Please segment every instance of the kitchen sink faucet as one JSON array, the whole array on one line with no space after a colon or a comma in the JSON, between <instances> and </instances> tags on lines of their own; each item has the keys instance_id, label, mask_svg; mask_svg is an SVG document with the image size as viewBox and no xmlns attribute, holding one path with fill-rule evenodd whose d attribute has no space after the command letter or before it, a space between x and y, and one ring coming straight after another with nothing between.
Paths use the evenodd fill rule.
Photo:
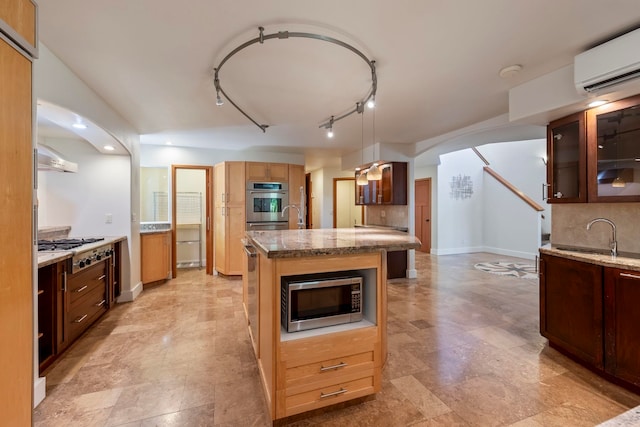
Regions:
<instances>
[{"instance_id":1,"label":"kitchen sink faucet","mask_svg":"<svg viewBox=\"0 0 640 427\"><path fill-rule=\"evenodd\" d=\"M588 223L586 227L588 231L594 223L599 222L604 222L608 224L612 227L612 240L610 241L611 253L612 256L617 256L617 247L616 228L615 224L611 220L604 218L595 218Z\"/></svg>"},{"instance_id":2,"label":"kitchen sink faucet","mask_svg":"<svg viewBox=\"0 0 640 427\"><path fill-rule=\"evenodd\" d=\"M282 217L284 217L287 209L289 208L293 208L297 210L298 215L298 219L297 224L298 228L301 229L305 228L304 220L303 219L302 212L300 208L294 204L290 204L292 205L286 205L282 210Z\"/></svg>"}]
</instances>

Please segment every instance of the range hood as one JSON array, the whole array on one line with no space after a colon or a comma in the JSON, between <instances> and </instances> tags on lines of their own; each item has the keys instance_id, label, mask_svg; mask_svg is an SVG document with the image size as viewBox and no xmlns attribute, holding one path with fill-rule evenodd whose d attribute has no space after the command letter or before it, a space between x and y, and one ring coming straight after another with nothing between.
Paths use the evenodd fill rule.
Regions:
<instances>
[{"instance_id":1,"label":"range hood","mask_svg":"<svg viewBox=\"0 0 640 427\"><path fill-rule=\"evenodd\" d=\"M64 159L61 154L50 147L43 144L37 144L38 162L38 170L47 171L72 172L77 172L78 168L77 164Z\"/></svg>"}]
</instances>

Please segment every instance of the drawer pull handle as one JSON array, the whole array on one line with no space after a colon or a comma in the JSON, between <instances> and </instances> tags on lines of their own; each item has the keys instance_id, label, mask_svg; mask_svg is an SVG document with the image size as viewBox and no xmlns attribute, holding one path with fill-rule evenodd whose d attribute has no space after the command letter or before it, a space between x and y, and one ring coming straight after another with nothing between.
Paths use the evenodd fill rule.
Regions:
<instances>
[{"instance_id":1,"label":"drawer pull handle","mask_svg":"<svg viewBox=\"0 0 640 427\"><path fill-rule=\"evenodd\" d=\"M340 388L340 390L334 392L328 393L324 393L322 392L321 391L320 396L321 399L339 395L346 393L348 390L344 388Z\"/></svg>"},{"instance_id":2,"label":"drawer pull handle","mask_svg":"<svg viewBox=\"0 0 640 427\"><path fill-rule=\"evenodd\" d=\"M324 367L325 366L321 366L320 371L324 372L325 371L334 370L348 366L348 364L343 362L340 363L335 365Z\"/></svg>"},{"instance_id":3,"label":"drawer pull handle","mask_svg":"<svg viewBox=\"0 0 640 427\"><path fill-rule=\"evenodd\" d=\"M75 290L75 292L79 293L83 291L88 288L88 285L84 285L86 286L82 286L82 287Z\"/></svg>"},{"instance_id":4,"label":"drawer pull handle","mask_svg":"<svg viewBox=\"0 0 640 427\"><path fill-rule=\"evenodd\" d=\"M102 300L100 303L96 304L96 307L100 307L105 304L106 300Z\"/></svg>"},{"instance_id":5,"label":"drawer pull handle","mask_svg":"<svg viewBox=\"0 0 640 427\"><path fill-rule=\"evenodd\" d=\"M78 319L76 319L75 318L74 323L80 323L84 320L85 320L88 315L86 314L84 315Z\"/></svg>"},{"instance_id":6,"label":"drawer pull handle","mask_svg":"<svg viewBox=\"0 0 640 427\"><path fill-rule=\"evenodd\" d=\"M99 277L98 280L99 281L105 279L106 275L103 275Z\"/></svg>"},{"instance_id":7,"label":"drawer pull handle","mask_svg":"<svg viewBox=\"0 0 640 427\"><path fill-rule=\"evenodd\" d=\"M631 274L627 273L620 273L620 276L623 277L635 279L640 279L640 275Z\"/></svg>"}]
</instances>

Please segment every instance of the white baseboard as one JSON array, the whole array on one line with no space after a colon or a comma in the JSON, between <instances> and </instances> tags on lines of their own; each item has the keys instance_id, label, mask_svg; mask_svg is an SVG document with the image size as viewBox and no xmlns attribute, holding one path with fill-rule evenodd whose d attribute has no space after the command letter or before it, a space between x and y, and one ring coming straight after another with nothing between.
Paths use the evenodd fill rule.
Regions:
<instances>
[{"instance_id":1,"label":"white baseboard","mask_svg":"<svg viewBox=\"0 0 640 427\"><path fill-rule=\"evenodd\" d=\"M481 247L462 247L458 248L431 249L431 253L435 255L446 255L461 254L468 253L483 252L485 248Z\"/></svg>"},{"instance_id":2,"label":"white baseboard","mask_svg":"<svg viewBox=\"0 0 640 427\"><path fill-rule=\"evenodd\" d=\"M121 292L121 294L118 298L117 302L131 302L135 300L139 295L142 292L143 288L142 282L138 282L138 283L133 289Z\"/></svg>"},{"instance_id":3,"label":"white baseboard","mask_svg":"<svg viewBox=\"0 0 640 427\"><path fill-rule=\"evenodd\" d=\"M37 407L44 399L46 395L46 377L39 377L34 380L33 397L33 408Z\"/></svg>"},{"instance_id":4,"label":"white baseboard","mask_svg":"<svg viewBox=\"0 0 640 427\"><path fill-rule=\"evenodd\" d=\"M520 251L509 250L500 248L490 247L485 247L484 252L514 257L521 258L529 260L535 260L538 253L532 253Z\"/></svg>"}]
</instances>

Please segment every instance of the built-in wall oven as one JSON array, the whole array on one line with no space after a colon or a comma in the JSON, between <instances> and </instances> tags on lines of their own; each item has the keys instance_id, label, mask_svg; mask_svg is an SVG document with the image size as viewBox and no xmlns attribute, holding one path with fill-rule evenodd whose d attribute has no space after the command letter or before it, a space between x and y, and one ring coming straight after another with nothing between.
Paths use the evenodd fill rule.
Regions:
<instances>
[{"instance_id":1,"label":"built-in wall oven","mask_svg":"<svg viewBox=\"0 0 640 427\"><path fill-rule=\"evenodd\" d=\"M288 217L282 217L283 208L288 205L288 184L281 182L264 182L250 181L247 183L246 198L246 214L247 230L263 230L284 229L288 229Z\"/></svg>"}]
</instances>

